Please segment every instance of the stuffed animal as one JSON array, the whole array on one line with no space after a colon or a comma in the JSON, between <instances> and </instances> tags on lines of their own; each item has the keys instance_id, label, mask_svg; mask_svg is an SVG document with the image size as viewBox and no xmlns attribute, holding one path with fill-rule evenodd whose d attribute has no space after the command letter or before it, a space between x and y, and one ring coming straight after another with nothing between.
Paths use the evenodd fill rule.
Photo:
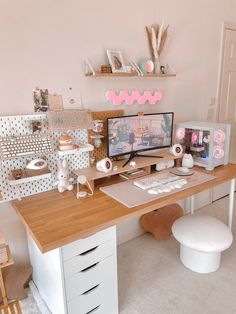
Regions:
<instances>
[{"instance_id":1,"label":"stuffed animal","mask_svg":"<svg viewBox=\"0 0 236 314\"><path fill-rule=\"evenodd\" d=\"M67 161L65 160L61 161L63 162L59 161L58 162L57 179L58 180L54 182L54 186L56 186L57 184L58 190L61 193L68 189L70 192L73 188L73 184L72 183L74 179L73 178L69 178L69 172L67 166Z\"/></svg>"}]
</instances>

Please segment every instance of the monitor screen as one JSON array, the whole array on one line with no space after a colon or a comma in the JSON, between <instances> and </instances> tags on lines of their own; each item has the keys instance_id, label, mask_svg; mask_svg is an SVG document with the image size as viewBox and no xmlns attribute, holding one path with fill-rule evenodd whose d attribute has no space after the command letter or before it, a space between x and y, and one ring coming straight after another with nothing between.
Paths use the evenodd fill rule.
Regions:
<instances>
[{"instance_id":1,"label":"monitor screen","mask_svg":"<svg viewBox=\"0 0 236 314\"><path fill-rule=\"evenodd\" d=\"M174 112L168 112L166 113L147 114L140 116L134 115L108 118L107 123L108 145L107 149L108 157L114 157L129 154L136 153L143 151L161 148L170 147L172 143L173 120L174 116Z\"/></svg>"}]
</instances>

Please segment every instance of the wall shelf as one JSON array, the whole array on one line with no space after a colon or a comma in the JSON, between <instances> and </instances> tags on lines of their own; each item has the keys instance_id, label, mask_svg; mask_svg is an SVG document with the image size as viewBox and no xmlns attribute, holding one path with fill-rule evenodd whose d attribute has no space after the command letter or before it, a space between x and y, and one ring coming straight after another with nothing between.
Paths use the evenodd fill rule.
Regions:
<instances>
[{"instance_id":1,"label":"wall shelf","mask_svg":"<svg viewBox=\"0 0 236 314\"><path fill-rule=\"evenodd\" d=\"M61 156L69 155L74 154L78 154L86 152L90 152L94 150L94 146L90 144L85 144L83 145L79 148L68 150L63 151L59 150L57 152L58 155Z\"/></svg>"},{"instance_id":2,"label":"wall shelf","mask_svg":"<svg viewBox=\"0 0 236 314\"><path fill-rule=\"evenodd\" d=\"M8 179L8 181L9 185L13 186L14 185L19 185L21 184L30 182L42 179L51 178L51 172L50 172L48 173L47 173L39 175L28 177L22 177L22 178L17 180L10 176Z\"/></svg>"},{"instance_id":3,"label":"wall shelf","mask_svg":"<svg viewBox=\"0 0 236 314\"><path fill-rule=\"evenodd\" d=\"M136 72L126 73L125 72L121 73L107 73L95 72L95 75L92 74L94 73L85 73L85 76L90 77L145 77L154 78L154 77L158 78L167 77L175 77L176 73L157 74L146 74L140 75Z\"/></svg>"}]
</instances>

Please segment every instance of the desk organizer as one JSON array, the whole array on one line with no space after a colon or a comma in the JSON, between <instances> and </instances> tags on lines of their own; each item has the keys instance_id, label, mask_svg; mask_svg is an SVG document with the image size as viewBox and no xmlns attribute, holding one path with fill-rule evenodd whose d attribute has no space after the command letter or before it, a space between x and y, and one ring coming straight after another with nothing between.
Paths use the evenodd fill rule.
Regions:
<instances>
[{"instance_id":1,"label":"desk organizer","mask_svg":"<svg viewBox=\"0 0 236 314\"><path fill-rule=\"evenodd\" d=\"M71 175L73 178L73 171L76 170L89 167L89 152L85 151L80 154L63 155L63 156L58 155L57 148L57 139L62 135L62 131L50 131L47 115L45 114L29 114L31 115L8 116L4 116L0 117L0 138L4 138L8 137L17 136L32 135L32 121L40 121L42 124L42 132L46 133L50 133L51 139L53 146L53 151L45 156L48 164L48 167L51 173L44 175L35 177L25 178L18 180L13 180L10 176L12 170L14 169L25 168L27 159L30 160L37 157L42 157L39 155L17 157L17 159L0 160L0 189L5 201L8 201L27 196L51 190L55 188L53 185L57 170L57 161L66 158L68 162L68 167ZM67 132L81 144L88 144L88 134L86 129L80 129L78 130L70 130Z\"/></svg>"}]
</instances>

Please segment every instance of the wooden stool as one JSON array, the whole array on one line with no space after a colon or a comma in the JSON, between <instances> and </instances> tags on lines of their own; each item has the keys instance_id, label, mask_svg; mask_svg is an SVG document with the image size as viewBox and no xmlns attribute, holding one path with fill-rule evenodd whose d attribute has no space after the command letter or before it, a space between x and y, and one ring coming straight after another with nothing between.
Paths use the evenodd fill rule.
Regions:
<instances>
[{"instance_id":1,"label":"wooden stool","mask_svg":"<svg viewBox=\"0 0 236 314\"><path fill-rule=\"evenodd\" d=\"M164 240L168 238L169 238L172 233L171 228L174 222L183 215L183 210L181 206L177 204L172 204L161 208L157 210L146 214L141 217L140 222L145 231L152 233L154 237L158 240Z\"/></svg>"},{"instance_id":2,"label":"wooden stool","mask_svg":"<svg viewBox=\"0 0 236 314\"><path fill-rule=\"evenodd\" d=\"M7 298L5 286L2 273L2 269L9 266L14 264L14 263L8 244L7 247L8 261L5 263L0 264L0 289L2 296L3 303L1 304L0 305L0 314L22 314L22 313L19 302L18 300L7 301L9 300Z\"/></svg>"}]
</instances>

